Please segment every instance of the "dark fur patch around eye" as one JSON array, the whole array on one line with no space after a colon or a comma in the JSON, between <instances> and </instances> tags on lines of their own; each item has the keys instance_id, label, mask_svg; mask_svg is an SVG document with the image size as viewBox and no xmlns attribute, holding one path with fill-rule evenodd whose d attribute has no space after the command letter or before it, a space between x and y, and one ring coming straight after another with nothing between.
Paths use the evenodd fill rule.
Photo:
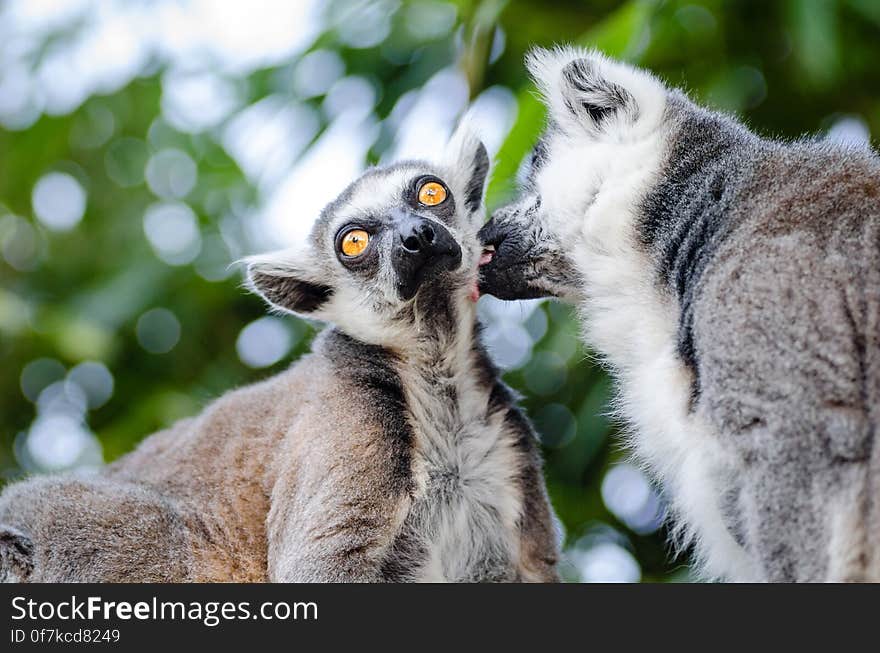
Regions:
<instances>
[{"instance_id":1,"label":"dark fur patch around eye","mask_svg":"<svg viewBox=\"0 0 880 653\"><path fill-rule=\"evenodd\" d=\"M443 180L432 174L426 174L414 178L406 187L403 193L402 200L404 204L410 207L418 214L426 213L446 224L452 224L456 214L456 197ZM433 206L425 206L418 201L418 191L421 186L431 181L435 181L441 184L447 191L447 198L442 202Z\"/></svg>"},{"instance_id":2,"label":"dark fur patch around eye","mask_svg":"<svg viewBox=\"0 0 880 653\"><path fill-rule=\"evenodd\" d=\"M277 276L256 272L251 276L254 287L270 302L276 305L298 313L311 313L318 309L329 300L333 291L329 286L309 282L291 277Z\"/></svg>"},{"instance_id":3,"label":"dark fur patch around eye","mask_svg":"<svg viewBox=\"0 0 880 653\"><path fill-rule=\"evenodd\" d=\"M586 118L592 123L599 126L610 116L621 110L635 111L635 100L626 89L606 79L602 78L591 63L581 58L570 62L563 69L562 74L565 87L565 105L574 115Z\"/></svg>"},{"instance_id":4,"label":"dark fur patch around eye","mask_svg":"<svg viewBox=\"0 0 880 653\"><path fill-rule=\"evenodd\" d=\"M485 182L489 169L490 164L488 154L484 145L480 143L475 153L471 168L471 175L465 191L465 207L472 212L478 210L482 202Z\"/></svg>"}]
</instances>

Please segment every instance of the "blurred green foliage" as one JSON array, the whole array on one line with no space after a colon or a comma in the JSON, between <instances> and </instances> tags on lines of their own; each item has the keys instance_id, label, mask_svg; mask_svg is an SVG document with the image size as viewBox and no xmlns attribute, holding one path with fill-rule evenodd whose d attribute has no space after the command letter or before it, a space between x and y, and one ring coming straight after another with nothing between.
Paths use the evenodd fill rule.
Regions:
<instances>
[{"instance_id":1,"label":"blurred green foliage","mask_svg":"<svg viewBox=\"0 0 880 653\"><path fill-rule=\"evenodd\" d=\"M38 358L54 359L68 369L87 360L103 361L114 377L111 400L87 414L107 461L133 448L143 436L199 409L218 394L278 371L307 349L312 327L303 323L290 326L295 344L287 358L259 371L242 363L234 346L242 329L265 313L262 303L241 289L239 276L221 272L226 264L260 245L248 233L249 213L259 200L258 192L223 146L219 126L187 134L162 118L163 61L157 57L138 77L110 94L94 95L69 114L42 117L22 130L0 130L0 357L0 468L6 481L20 475L27 458L22 446L36 410L21 388L22 369ZM379 93L374 111L381 127L366 159L376 163L394 140L393 121L387 120L400 98L449 65L465 70L472 98L494 84L513 90L518 117L499 153L488 202L495 207L513 193L512 177L542 126L543 112L521 63L529 46L571 42L591 46L653 70L703 103L736 113L761 133L790 137L825 129L846 115L880 134L880 4L872 0L692 1L611 1L461 0L446 8L423 2L384 3L391 15L391 30L381 42L362 49L342 39L333 17L347 10L361 11L366 3L328 2L323 29L304 53L243 75L224 72L244 108L271 94L309 105L321 119L319 133L329 125L320 96L294 99L288 80L301 55L320 48L338 53L348 75L363 75ZM528 363L506 375L546 439L546 469L551 497L564 524L568 543L610 526L639 563L644 581L680 578L684 561L668 555L664 530L638 535L612 513L602 500L601 484L607 470L623 457L608 417L611 382L579 344L577 326L567 308L548 302L526 326L540 336ZM171 266L159 259L145 237L143 216L156 199L143 178L150 155L166 147L184 151L197 165L197 183L183 198L197 217L203 247L195 261ZM34 218L34 186L52 170L73 176L88 193L84 219L70 231L53 232ZM151 353L138 341L138 319L155 306L170 310L180 323L179 341L166 353ZM439 35L413 35L406 25L429 6L454 19ZM46 35L47 42L64 39L78 27L64 24Z\"/></svg>"}]
</instances>

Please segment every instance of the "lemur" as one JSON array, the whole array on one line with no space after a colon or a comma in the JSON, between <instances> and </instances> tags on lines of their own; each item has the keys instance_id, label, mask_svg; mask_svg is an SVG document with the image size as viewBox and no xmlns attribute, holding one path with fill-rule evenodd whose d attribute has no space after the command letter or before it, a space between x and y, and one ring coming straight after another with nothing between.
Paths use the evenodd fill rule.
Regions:
<instances>
[{"instance_id":1,"label":"lemur","mask_svg":"<svg viewBox=\"0 0 880 653\"><path fill-rule=\"evenodd\" d=\"M132 452L91 476L41 476L10 485L0 497L0 574L8 581L245 581L249 582L556 581L557 541L555 521L546 495L536 435L481 346L475 308L482 203L489 162L484 145L465 127L456 133L439 162L409 161L367 171L321 212L305 245L248 259L249 284L275 308L332 324L315 338L311 352L275 378L225 394L201 414L148 437Z\"/></svg>"},{"instance_id":2,"label":"lemur","mask_svg":"<svg viewBox=\"0 0 880 653\"><path fill-rule=\"evenodd\" d=\"M628 443L671 503L674 542L693 546L704 577L741 581L880 581L880 312L880 158L870 150L811 138L786 143L757 136L732 117L699 107L681 91L668 88L653 75L591 51L566 47L531 52L526 63L548 107L547 127L523 168L519 198L495 212L480 234L491 260L481 268L481 290L505 299L553 295L578 305L584 338L611 370L619 391L615 410L628 426Z\"/></svg>"}]
</instances>

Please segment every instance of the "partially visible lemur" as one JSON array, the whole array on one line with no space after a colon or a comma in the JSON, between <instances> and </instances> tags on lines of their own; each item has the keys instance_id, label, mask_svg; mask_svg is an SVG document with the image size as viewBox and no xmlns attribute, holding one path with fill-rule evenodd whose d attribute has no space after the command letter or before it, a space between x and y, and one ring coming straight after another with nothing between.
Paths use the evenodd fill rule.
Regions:
<instances>
[{"instance_id":1,"label":"partially visible lemur","mask_svg":"<svg viewBox=\"0 0 880 653\"><path fill-rule=\"evenodd\" d=\"M480 235L495 256L481 273L481 289L505 298L553 295L578 303L586 340L605 358L619 384L619 412L632 426L631 443L671 501L682 543L693 542L707 576L738 580L880 580L880 209L880 159L870 151L812 139L786 143L760 138L729 117L700 108L650 74L585 50L534 51L527 63L549 106L549 126L533 152L519 200L497 212Z\"/></svg>"},{"instance_id":2,"label":"partially visible lemur","mask_svg":"<svg viewBox=\"0 0 880 653\"><path fill-rule=\"evenodd\" d=\"M556 581L557 542L533 430L487 357L479 339L474 306L483 192L489 164L484 146L466 131L459 131L440 165L411 161L368 171L322 212L305 247L250 259L251 285L277 308L334 323L317 337L312 352L277 377L223 396L200 415L149 437L135 450L93 476L37 476L7 488L0 499L0 553L5 580L61 581Z\"/></svg>"}]
</instances>

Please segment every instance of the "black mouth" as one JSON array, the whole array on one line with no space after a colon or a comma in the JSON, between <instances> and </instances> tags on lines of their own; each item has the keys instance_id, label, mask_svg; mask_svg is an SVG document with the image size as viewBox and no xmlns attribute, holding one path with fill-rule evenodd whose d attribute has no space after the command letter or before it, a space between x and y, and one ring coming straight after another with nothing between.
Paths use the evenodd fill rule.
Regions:
<instances>
[{"instance_id":1,"label":"black mouth","mask_svg":"<svg viewBox=\"0 0 880 653\"><path fill-rule=\"evenodd\" d=\"M434 257L418 265L414 265L409 261L399 261L396 267L398 275L398 296L405 301L412 299L423 285L431 283L443 273L455 270L461 265L462 253L460 248L457 244L449 252Z\"/></svg>"}]
</instances>

